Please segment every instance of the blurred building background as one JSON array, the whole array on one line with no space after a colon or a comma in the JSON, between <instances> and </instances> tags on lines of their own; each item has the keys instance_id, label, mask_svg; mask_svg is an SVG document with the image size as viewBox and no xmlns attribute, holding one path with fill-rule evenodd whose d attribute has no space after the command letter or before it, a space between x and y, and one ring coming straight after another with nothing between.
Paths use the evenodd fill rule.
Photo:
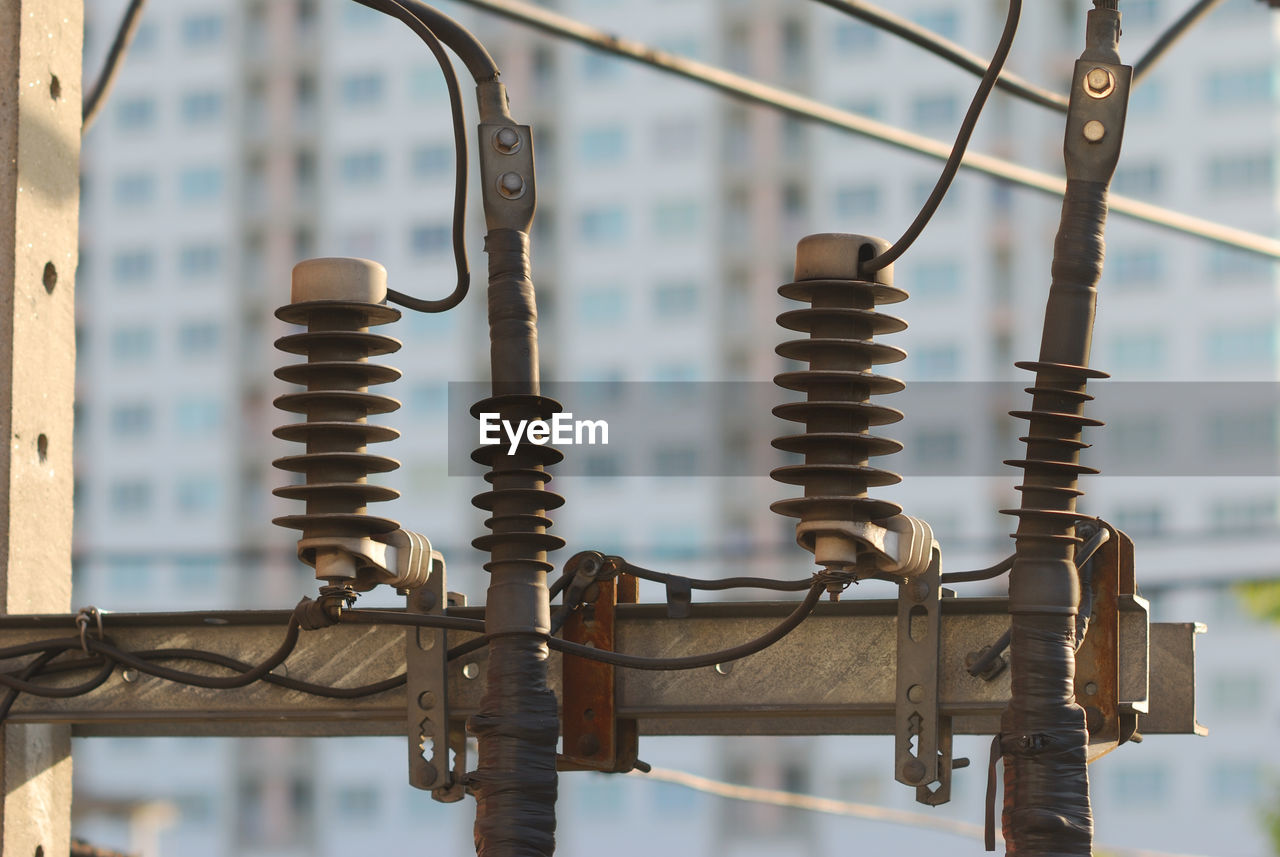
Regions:
<instances>
[{"instance_id":1,"label":"blurred building background","mask_svg":"<svg viewBox=\"0 0 1280 857\"><path fill-rule=\"evenodd\" d=\"M286 506L273 498L277 393L274 307L287 302L291 264L314 255L360 255L386 264L394 289L429 298L451 291L452 144L445 87L432 57L402 25L343 0L169 0L149 6L114 93L84 145L79 291L75 602L117 610L288 607L316 585L293 557L292 536L269 523ZM571 382L755 382L766 394L720 405L706 435L591 451L581 473L553 483L569 500L556 521L572 552L593 547L684 574L804 576L811 562L768 503L791 493L766 477L784 424L767 414L783 298L798 238L815 231L859 232L897 238L935 182L940 164L734 102L693 85L442 3L483 37L503 69L515 117L534 126L540 188L534 252L545 378ZM1209 738L1167 737L1124 748L1091 768L1098 842L1155 851L1249 857L1271 853L1262 813L1280 803L1280 686L1274 664L1280 632L1250 617L1237 592L1241 581L1280 578L1276 472L1277 268L1255 257L1113 217L1092 362L1159 404L1181 403L1174 418L1130 413L1107 428L1114 475L1087 479L1085 504L1138 541L1138 578L1158 621L1204 621L1197 696ZM998 462L1019 456L1020 425L1004 413L1026 403L1013 361L1037 355L1057 202L984 177L963 175L895 275L912 299L891 308L911 329L885 338L910 353L891 373L950 395L882 432L908 446L885 466L909 473L902 485L879 492L934 525L948 570L986 566L1008 552L1016 474ZM83 740L76 745L76 834L105 845L158 842L147 857L328 855L402 849L470 853L471 804L443 806L408 788L402 740ZM1115 192L1268 234L1277 234L1280 40L1274 15L1257 0L1227 0L1135 90ZM558 0L556 10L658 47L732 69L941 140L953 137L977 80L907 44L804 0ZM981 853L981 843L912 828L723 801L663 783L572 773L561 778L559 854L698 854ZM386 510L447 553L451 588L483 601L482 557L468 545L484 518L469 505L481 482L449 467L467 453L448 445L449 383L488 378L482 286L457 311L398 322L401 411L387 420L405 433L388 451L405 466L384 480L405 494ZM893 781L889 738L645 740L642 759L708 776L981 822L986 738L956 739L975 765L957 773L954 803L931 811ZM1084 0L1029 3L1008 67L1063 92L1083 43ZM972 148L1060 173L1061 117L994 93ZM1004 3L898 0L886 6L984 55L992 49L1005 13ZM1176 0L1125 0L1123 54L1132 61L1183 8ZM86 70L99 69L124 3L87 4ZM1223 381L1239 393L1210 408L1196 392ZM481 222L473 216L467 245L482 284ZM141 825L134 809L160 800L176 809ZM673 397L669 414L697 406Z\"/></svg>"}]
</instances>

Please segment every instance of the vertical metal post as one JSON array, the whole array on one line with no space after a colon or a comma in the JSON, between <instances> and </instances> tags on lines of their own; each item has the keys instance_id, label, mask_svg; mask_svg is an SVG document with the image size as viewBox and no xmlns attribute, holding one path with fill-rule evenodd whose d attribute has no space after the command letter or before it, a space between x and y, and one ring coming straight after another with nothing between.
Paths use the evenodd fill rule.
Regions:
<instances>
[{"instance_id":1,"label":"vertical metal post","mask_svg":"<svg viewBox=\"0 0 1280 857\"><path fill-rule=\"evenodd\" d=\"M0 0L0 428L7 450L0 463L0 613L66 612L71 604L72 444L75 353L74 278L77 262L78 177L81 119L82 0ZM70 852L71 734L66 726L5 726L0 737L0 769L4 787L0 809L0 853L11 857L60 857Z\"/></svg>"}]
</instances>

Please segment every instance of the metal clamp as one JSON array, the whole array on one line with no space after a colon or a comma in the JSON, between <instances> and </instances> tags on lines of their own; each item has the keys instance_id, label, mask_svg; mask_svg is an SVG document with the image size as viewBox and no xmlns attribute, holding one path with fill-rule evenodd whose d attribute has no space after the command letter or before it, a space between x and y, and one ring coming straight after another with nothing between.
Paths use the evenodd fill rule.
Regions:
<instances>
[{"instance_id":1,"label":"metal clamp","mask_svg":"<svg viewBox=\"0 0 1280 857\"><path fill-rule=\"evenodd\" d=\"M897 581L924 573L928 568L936 545L931 527L924 521L901 514L874 522L849 520L829 521L802 521L796 528L798 542L811 545L819 562L832 567L856 569L859 577L872 576L883 577Z\"/></svg>"},{"instance_id":2,"label":"metal clamp","mask_svg":"<svg viewBox=\"0 0 1280 857\"><path fill-rule=\"evenodd\" d=\"M562 713L563 754L557 759L558 770L590 770L620 773L636 768L638 748L638 724L636 720L617 718L615 666L566 654L563 660ZM638 601L638 580L628 573L609 577L599 576L594 580L595 598L568 617L563 628L564 639L604 650L615 650L616 604Z\"/></svg>"},{"instance_id":3,"label":"metal clamp","mask_svg":"<svg viewBox=\"0 0 1280 857\"><path fill-rule=\"evenodd\" d=\"M931 561L923 574L900 584L898 601L895 712L895 777L898 782L917 788L917 801L929 804L942 803L949 799L951 764L950 755L951 725L939 712L939 659L941 647L941 605L940 554L936 549L931 552ZM948 758L940 763L942 753Z\"/></svg>"},{"instance_id":4,"label":"metal clamp","mask_svg":"<svg viewBox=\"0 0 1280 857\"><path fill-rule=\"evenodd\" d=\"M409 783L416 788L447 793L457 784L449 763L451 742L447 679L446 674L448 645L445 629L412 626L406 632L407 733L409 756ZM407 596L406 612L422 615L444 615L447 607L445 564L440 552L431 551L430 573L424 585L411 589Z\"/></svg>"}]
</instances>

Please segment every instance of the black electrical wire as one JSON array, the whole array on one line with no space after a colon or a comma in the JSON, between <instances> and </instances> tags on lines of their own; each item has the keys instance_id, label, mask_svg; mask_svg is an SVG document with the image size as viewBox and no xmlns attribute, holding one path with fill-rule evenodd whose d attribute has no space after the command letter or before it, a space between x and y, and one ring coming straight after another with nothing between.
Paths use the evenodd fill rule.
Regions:
<instances>
[{"instance_id":1,"label":"black electrical wire","mask_svg":"<svg viewBox=\"0 0 1280 857\"><path fill-rule=\"evenodd\" d=\"M992 579L1006 573L1011 569L1016 558L1016 553L1005 558L992 566L982 569L970 571L942 573L940 577L941 583L955 583L979 581Z\"/></svg>"},{"instance_id":2,"label":"black electrical wire","mask_svg":"<svg viewBox=\"0 0 1280 857\"><path fill-rule=\"evenodd\" d=\"M1172 46L1193 26L1224 0L1198 0L1175 22L1161 34L1147 51L1134 63L1131 86L1136 86Z\"/></svg>"},{"instance_id":3,"label":"black electrical wire","mask_svg":"<svg viewBox=\"0 0 1280 857\"><path fill-rule=\"evenodd\" d=\"M449 296L436 300L425 300L388 288L387 297L389 301L412 310L428 313L444 312L457 306L467 295L470 285L470 272L465 243L465 231L468 158L465 118L458 78L440 40L423 18L427 17L444 32L466 32L460 25L424 4L403 0L354 0L362 5L395 17L410 27L429 48L437 61L445 80L450 103L455 145L455 178L452 229L452 243L457 277L454 289ZM480 62L481 74L490 74L485 80L495 79L499 73L491 57L484 51L483 56L488 62ZM457 45L467 41L455 37L451 46L457 51ZM470 65L474 51L461 58ZM479 46L472 36L470 41Z\"/></svg>"},{"instance_id":4,"label":"black electrical wire","mask_svg":"<svg viewBox=\"0 0 1280 857\"><path fill-rule=\"evenodd\" d=\"M86 132L98 114L113 86L121 66L135 35L146 0L130 0L98 77L95 83L83 101L82 112L82 135Z\"/></svg>"},{"instance_id":5,"label":"black electrical wire","mask_svg":"<svg viewBox=\"0 0 1280 857\"><path fill-rule=\"evenodd\" d=\"M861 276L867 276L890 265L901 256L919 236L941 203L957 173L981 112L1006 60L1018 27L1022 4L1021 0L1010 0L1005 26L991 61L974 95L938 181L915 219L899 239L883 253L860 264Z\"/></svg>"},{"instance_id":6,"label":"black electrical wire","mask_svg":"<svg viewBox=\"0 0 1280 857\"><path fill-rule=\"evenodd\" d=\"M826 587L825 579L820 575L814 579L804 600L799 603L795 610L769 632L749 642L719 651L690 656L670 658L656 658L602 650L552 637L547 641L550 648L565 653L621 667L645 670L682 670L711 666L736 660L758 652L774 644L800 625L812 611L820 599Z\"/></svg>"},{"instance_id":7,"label":"black electrical wire","mask_svg":"<svg viewBox=\"0 0 1280 857\"><path fill-rule=\"evenodd\" d=\"M484 632L484 620L459 617L401 612L399 611L372 609L350 609L342 611L340 621L345 624L420 626L467 631Z\"/></svg>"},{"instance_id":8,"label":"black electrical wire","mask_svg":"<svg viewBox=\"0 0 1280 857\"><path fill-rule=\"evenodd\" d=\"M918 46L967 71L979 76L986 74L989 67L983 59L951 41L913 22L860 0L815 0L820 3L890 33ZM1012 73L1003 72L997 77L995 86L1030 102L1065 113L1069 103L1067 98L1030 82Z\"/></svg>"},{"instance_id":9,"label":"black electrical wire","mask_svg":"<svg viewBox=\"0 0 1280 857\"><path fill-rule=\"evenodd\" d=\"M970 675L977 676L983 673L1009 647L1013 629L1009 629L994 643L986 649L982 655L966 668ZM1091 560L1096 551L1110 539L1110 531L1105 527L1101 527L1092 537L1082 545L1076 557L1075 562L1078 568L1082 567ZM1083 638L1082 634L1077 642L1077 647ZM1006 560L1011 567L1013 562Z\"/></svg>"},{"instance_id":10,"label":"black electrical wire","mask_svg":"<svg viewBox=\"0 0 1280 857\"><path fill-rule=\"evenodd\" d=\"M46 651L26 666L19 677L28 681L41 672L59 653L55 651ZM4 722L21 692L11 687L5 695L4 699L0 703L0 723Z\"/></svg>"},{"instance_id":11,"label":"black electrical wire","mask_svg":"<svg viewBox=\"0 0 1280 857\"><path fill-rule=\"evenodd\" d=\"M612 557L620 563L619 571L650 581L664 583L675 581L689 585L690 589L712 591L718 591L741 588L751 588L776 591L805 591L813 585L812 578L789 580L755 577L732 577L717 579L700 579L660 572L637 566L619 557Z\"/></svg>"},{"instance_id":12,"label":"black electrical wire","mask_svg":"<svg viewBox=\"0 0 1280 857\"><path fill-rule=\"evenodd\" d=\"M419 0L354 0L367 7L394 16L409 24L393 6L412 16L427 27L461 59L477 83L496 81L501 76L497 64L482 43L468 30L451 17Z\"/></svg>"}]
</instances>

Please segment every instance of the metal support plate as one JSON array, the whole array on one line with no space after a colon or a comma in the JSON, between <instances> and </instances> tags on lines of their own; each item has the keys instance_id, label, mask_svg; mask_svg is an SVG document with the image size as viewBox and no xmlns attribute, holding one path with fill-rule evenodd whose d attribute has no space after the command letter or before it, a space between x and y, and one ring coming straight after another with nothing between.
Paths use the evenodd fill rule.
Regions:
<instances>
[{"instance_id":1,"label":"metal support plate","mask_svg":"<svg viewBox=\"0 0 1280 857\"><path fill-rule=\"evenodd\" d=\"M410 786L424 790L447 789L452 784L449 760L449 713L446 674L448 645L444 630L420 627L405 630L406 699ZM409 591L407 598L407 612L428 615L444 615L447 608L445 565L440 553L432 551L429 577L425 585Z\"/></svg>"},{"instance_id":2,"label":"metal support plate","mask_svg":"<svg viewBox=\"0 0 1280 857\"><path fill-rule=\"evenodd\" d=\"M941 625L939 553L935 549L926 573L900 584L896 633L895 760L895 777L900 783L925 789L938 780L938 760L940 729L938 709L938 681Z\"/></svg>"},{"instance_id":3,"label":"metal support plate","mask_svg":"<svg viewBox=\"0 0 1280 857\"><path fill-rule=\"evenodd\" d=\"M895 734L897 601L851 600L819 604L810 618L776 645L736 662L727 675L710 667L673 673L617 669L616 717L638 720L639 734ZM12 721L70 723L78 735L273 735L404 734L407 695L403 688L360 700L328 700L262 684L225 692L184 687L146 676L126 683L117 675L91 694L64 700L21 696L11 716ZM996 640L1008 628L1007 601L1001 598L941 598L938 704L940 716L951 718L955 734L995 734L1010 694L1007 671L990 682L966 674L964 656ZM713 650L761 635L793 610L794 602L694 604L689 619L669 619L663 604L617 606L616 649L656 657ZM253 663L280 644L289 611L209 613L207 620L186 614L113 614L106 616L106 632L119 646L134 650L169 647L204 647ZM401 627L341 626L305 633L286 665L291 677L327 684L354 685L396 675L405 669L405 632ZM1143 734L1194 733L1194 624L1151 625L1150 671L1159 678L1143 720ZM448 664L449 719L459 721L476 711L483 688L483 651ZM0 618L0 647L73 633L73 616ZM1148 651L1146 624L1120 623L1120 651ZM561 657L549 662L550 686L561 695ZM480 617L483 608L449 608L449 615ZM468 633L449 632L451 646L470 638ZM1121 681L1120 702L1132 702Z\"/></svg>"}]
</instances>

